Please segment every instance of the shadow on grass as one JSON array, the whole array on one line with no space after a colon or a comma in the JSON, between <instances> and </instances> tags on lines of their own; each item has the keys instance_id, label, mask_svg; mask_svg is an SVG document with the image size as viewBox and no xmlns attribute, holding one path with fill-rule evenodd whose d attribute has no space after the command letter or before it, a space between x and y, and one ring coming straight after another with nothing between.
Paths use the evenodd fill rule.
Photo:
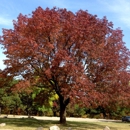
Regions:
<instances>
[{"instance_id":1,"label":"shadow on grass","mask_svg":"<svg viewBox=\"0 0 130 130\"><path fill-rule=\"evenodd\" d=\"M45 128L49 128L47 127L50 126L54 124L58 124L58 121L52 121L48 120L50 121L46 120L38 120L34 118L0 118L0 123L5 123L10 126L21 127L31 127L29 128L33 127L36 128L41 126Z\"/></svg>"},{"instance_id":2,"label":"shadow on grass","mask_svg":"<svg viewBox=\"0 0 130 130\"><path fill-rule=\"evenodd\" d=\"M105 126L92 122L75 122L69 121L69 123L68 121L66 126L67 128L70 127L73 129L80 130L93 129L102 129L106 126L104 125Z\"/></svg>"},{"instance_id":3,"label":"shadow on grass","mask_svg":"<svg viewBox=\"0 0 130 130\"><path fill-rule=\"evenodd\" d=\"M68 129L70 127L74 130L78 130L93 129L102 129L106 126L103 126L103 125L92 122L79 122L71 121L67 121L67 123L63 125L59 124L59 122L58 121L44 120L40 120L33 118L0 118L0 123L5 123L10 126L21 127L26 127L35 128L39 127L48 128L51 126L56 124L57 125L62 129Z\"/></svg>"}]
</instances>

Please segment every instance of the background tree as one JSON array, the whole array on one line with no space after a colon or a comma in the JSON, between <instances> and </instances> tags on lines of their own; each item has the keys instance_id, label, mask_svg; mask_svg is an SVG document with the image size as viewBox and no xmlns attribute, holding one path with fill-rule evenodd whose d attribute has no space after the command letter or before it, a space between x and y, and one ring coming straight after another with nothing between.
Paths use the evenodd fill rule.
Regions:
<instances>
[{"instance_id":1,"label":"background tree","mask_svg":"<svg viewBox=\"0 0 130 130\"><path fill-rule=\"evenodd\" d=\"M21 102L18 94L17 93L13 93L12 88L14 85L18 83L18 80L16 80L7 75L6 76L6 72L1 70L0 73L0 106L2 110L2 111L6 111L8 115L9 113L10 115L11 110L13 114L16 114L16 110L21 106Z\"/></svg>"},{"instance_id":2,"label":"background tree","mask_svg":"<svg viewBox=\"0 0 130 130\"><path fill-rule=\"evenodd\" d=\"M66 117L65 112L66 106L70 103L77 103L85 105L88 107L91 106L95 107L100 104L107 105L112 98L114 92L117 91L120 95L120 99L122 99L122 95L126 93L128 98L130 95L125 91L130 89L128 84L129 78L128 74L129 58L129 50L125 46L125 44L122 40L123 35L121 29L113 29L113 24L106 19L106 17L100 19L96 16L90 14L86 11L79 10L75 15L74 13L65 9L55 9L57 8L50 9L48 8L44 10L40 6L34 12L33 10L32 15L25 15L20 14L17 20L13 22L15 28L11 29L3 29L3 35L1 38L1 43L4 47L5 51L4 52L7 58L4 63L7 65L6 71L12 76L20 76L31 84L31 86L39 86L39 82L43 86L45 91L41 93L42 95L52 93L56 93L59 97L60 111L60 123L66 123ZM37 76L39 78L36 80L35 80Z\"/></svg>"},{"instance_id":3,"label":"background tree","mask_svg":"<svg viewBox=\"0 0 130 130\"><path fill-rule=\"evenodd\" d=\"M36 86L31 86L30 82L27 80L25 80L21 79L17 84L12 87L12 91L15 93L16 92L18 93L21 100L23 107L24 105L25 114L26 114L30 117L32 115L39 115L39 114L41 115L46 114L51 115L52 111L51 107L53 106L53 100L57 99L57 95L48 91L49 90L45 88L43 83L42 85L39 81ZM34 80L38 80L39 78L37 77L35 78L34 79Z\"/></svg>"}]
</instances>

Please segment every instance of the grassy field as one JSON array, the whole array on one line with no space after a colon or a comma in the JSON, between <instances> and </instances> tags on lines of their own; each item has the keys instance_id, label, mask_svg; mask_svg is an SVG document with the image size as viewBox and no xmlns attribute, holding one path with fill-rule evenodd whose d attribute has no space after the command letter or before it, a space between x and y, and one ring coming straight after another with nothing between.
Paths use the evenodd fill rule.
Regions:
<instances>
[{"instance_id":1,"label":"grassy field","mask_svg":"<svg viewBox=\"0 0 130 130\"><path fill-rule=\"evenodd\" d=\"M102 129L106 126L110 126L108 127L112 130L130 130L130 123L114 122L108 122L104 121L103 123L103 121L99 122L81 122L77 121L79 122L73 121L67 121L67 124L63 125L61 125L57 122L59 121L41 120L40 120L33 118L0 118L0 123L6 123L6 126L0 127L0 130L12 129L13 130L36 130L36 128L41 127L45 128L43 129L45 130L49 130L49 127L56 124L56 125L60 127L61 130L68 130L69 126L72 130L104 130Z\"/></svg>"}]
</instances>

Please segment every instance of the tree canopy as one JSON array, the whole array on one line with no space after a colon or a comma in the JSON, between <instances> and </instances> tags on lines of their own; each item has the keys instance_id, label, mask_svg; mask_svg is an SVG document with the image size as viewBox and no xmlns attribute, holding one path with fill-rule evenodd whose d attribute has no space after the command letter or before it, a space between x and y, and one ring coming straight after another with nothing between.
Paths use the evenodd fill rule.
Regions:
<instances>
[{"instance_id":1,"label":"tree canopy","mask_svg":"<svg viewBox=\"0 0 130 130\"><path fill-rule=\"evenodd\" d=\"M88 11L79 10L78 12L74 13L65 9L56 9L58 8L48 9L50 8L43 9L39 7L29 15L24 15L20 14L17 19L13 21L14 29L3 29L3 36L1 36L1 43L4 47L5 51L4 52L7 58L4 63L8 66L5 70L9 75L13 76L17 76L21 75L23 79L30 83L31 86L36 86L44 87L45 91L41 94L55 93L59 96L60 108L60 122L63 123L65 122L65 109L69 102L82 104L88 106L96 106L100 104L105 106L111 101L115 102L116 100L123 101L125 95L126 100L129 96L128 90L130 90L129 83L129 55L130 53L122 39L123 39L122 29L121 31L120 28L114 29L112 22L108 22L106 17L100 19L95 15L89 14Z\"/></svg>"}]
</instances>

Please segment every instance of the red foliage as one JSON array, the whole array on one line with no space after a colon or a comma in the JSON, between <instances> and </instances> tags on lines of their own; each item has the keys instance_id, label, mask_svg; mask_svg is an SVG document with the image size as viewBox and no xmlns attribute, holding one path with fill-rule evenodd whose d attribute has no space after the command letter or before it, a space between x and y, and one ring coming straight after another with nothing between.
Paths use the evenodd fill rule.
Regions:
<instances>
[{"instance_id":1,"label":"red foliage","mask_svg":"<svg viewBox=\"0 0 130 130\"><path fill-rule=\"evenodd\" d=\"M25 92L29 94L33 91L31 90L33 90L29 80L24 80L20 81L11 88L12 91L15 92L20 92L18 93L23 92L25 93Z\"/></svg>"},{"instance_id":2,"label":"red foliage","mask_svg":"<svg viewBox=\"0 0 130 130\"><path fill-rule=\"evenodd\" d=\"M1 39L2 45L4 45L5 50L4 54L8 57L5 61L6 66L9 73L15 76L17 75L21 75L25 78L33 82L36 76L40 76L39 77L38 83L41 82L45 84L50 84L48 88L49 89L56 92L61 99L61 96L65 102L69 98L71 102L81 102L86 105L97 105L101 104L106 105L108 104L110 100L114 102L117 100L124 100L129 97L128 90L130 89L129 84L129 75L128 71L129 61L129 56L130 52L125 46L125 44L122 40L123 35L121 29L113 29L113 24L106 19L106 17L100 19L90 14L86 11L80 10L75 14L65 9L55 9L57 8L50 9L48 8L44 10L39 6L32 14L28 16L20 14L18 17L17 21L14 21L14 29L3 29L3 35Z\"/></svg>"}]
</instances>

